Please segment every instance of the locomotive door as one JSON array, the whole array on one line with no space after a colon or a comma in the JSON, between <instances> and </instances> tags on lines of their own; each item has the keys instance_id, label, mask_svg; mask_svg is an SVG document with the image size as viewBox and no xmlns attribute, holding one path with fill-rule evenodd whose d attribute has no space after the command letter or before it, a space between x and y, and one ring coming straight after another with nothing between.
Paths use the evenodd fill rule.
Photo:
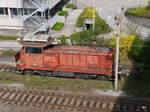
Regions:
<instances>
[{"instance_id":1,"label":"locomotive door","mask_svg":"<svg viewBox=\"0 0 150 112\"><path fill-rule=\"evenodd\" d=\"M38 68L36 69L43 67L43 61L42 48L39 48L27 47L25 50L26 53L25 54L24 60L25 58L24 62L25 60L25 66L31 68L36 68L34 69Z\"/></svg>"}]
</instances>

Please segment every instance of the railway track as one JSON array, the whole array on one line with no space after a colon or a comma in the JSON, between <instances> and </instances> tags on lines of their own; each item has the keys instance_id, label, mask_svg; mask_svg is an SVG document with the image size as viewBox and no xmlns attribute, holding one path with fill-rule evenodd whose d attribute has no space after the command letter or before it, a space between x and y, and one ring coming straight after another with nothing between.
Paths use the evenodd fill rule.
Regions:
<instances>
[{"instance_id":1,"label":"railway track","mask_svg":"<svg viewBox=\"0 0 150 112\"><path fill-rule=\"evenodd\" d=\"M119 99L114 97L102 96L82 95L70 93L65 93L53 91L34 90L30 89L26 89L10 88L6 88L0 87L0 101L3 102L11 104L26 105L44 108L48 108L54 110L62 110L68 112L73 112L71 111L80 112L149 112L150 110L148 110L150 107L150 101L136 99L128 98L119 98ZM145 108L146 110L146 111L144 110Z\"/></svg>"},{"instance_id":2,"label":"railway track","mask_svg":"<svg viewBox=\"0 0 150 112\"><path fill-rule=\"evenodd\" d=\"M150 112L150 100L146 99L126 98L119 98L104 96L81 95L77 95L68 93L62 93L54 91L45 91L39 90L25 89L11 88L7 87L7 88L0 87L0 102L3 102L11 104L24 105L34 106L36 107L49 108L55 110L63 110L67 112L74 112L72 111L79 112ZM15 72L15 67L13 67L10 65L5 65L0 64L0 72Z\"/></svg>"},{"instance_id":3,"label":"railway track","mask_svg":"<svg viewBox=\"0 0 150 112\"><path fill-rule=\"evenodd\" d=\"M15 73L15 67L14 67L11 65L4 64L0 64L0 72L11 72Z\"/></svg>"}]
</instances>

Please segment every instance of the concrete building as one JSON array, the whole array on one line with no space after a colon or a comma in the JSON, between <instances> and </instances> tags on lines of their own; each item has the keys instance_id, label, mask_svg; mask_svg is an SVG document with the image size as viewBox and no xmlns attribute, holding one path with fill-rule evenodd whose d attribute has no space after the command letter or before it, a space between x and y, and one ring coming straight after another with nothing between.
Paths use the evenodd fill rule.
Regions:
<instances>
[{"instance_id":1,"label":"concrete building","mask_svg":"<svg viewBox=\"0 0 150 112\"><path fill-rule=\"evenodd\" d=\"M42 31L47 31L47 29L55 23L54 19L53 19L55 14L60 10L62 9L62 7L70 0L0 0L0 29L24 29L31 28L35 30L31 33L36 33Z\"/></svg>"}]
</instances>

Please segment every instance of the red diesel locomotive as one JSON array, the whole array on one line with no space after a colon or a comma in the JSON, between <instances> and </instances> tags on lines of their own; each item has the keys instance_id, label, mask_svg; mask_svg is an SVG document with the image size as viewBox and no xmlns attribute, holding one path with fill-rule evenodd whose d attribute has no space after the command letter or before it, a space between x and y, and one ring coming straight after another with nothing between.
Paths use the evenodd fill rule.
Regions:
<instances>
[{"instance_id":1,"label":"red diesel locomotive","mask_svg":"<svg viewBox=\"0 0 150 112\"><path fill-rule=\"evenodd\" d=\"M21 50L16 54L16 68L17 72L23 73L26 74L35 74L51 76L60 76L73 77L96 78L100 79L106 77L113 77L113 63L114 53L112 49L106 48L97 47L67 46L57 46L52 44L53 40L49 39L45 39L48 40L46 43L42 42L37 42L32 40L32 42L26 41L20 41L20 42L23 46Z\"/></svg>"}]
</instances>

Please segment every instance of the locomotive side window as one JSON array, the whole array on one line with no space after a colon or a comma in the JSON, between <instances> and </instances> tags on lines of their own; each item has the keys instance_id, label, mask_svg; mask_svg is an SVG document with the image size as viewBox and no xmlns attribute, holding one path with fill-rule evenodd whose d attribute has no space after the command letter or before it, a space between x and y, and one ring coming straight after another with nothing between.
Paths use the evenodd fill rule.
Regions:
<instances>
[{"instance_id":1,"label":"locomotive side window","mask_svg":"<svg viewBox=\"0 0 150 112\"><path fill-rule=\"evenodd\" d=\"M40 48L27 47L26 49L26 53L29 54L41 54L42 53L42 49Z\"/></svg>"}]
</instances>

